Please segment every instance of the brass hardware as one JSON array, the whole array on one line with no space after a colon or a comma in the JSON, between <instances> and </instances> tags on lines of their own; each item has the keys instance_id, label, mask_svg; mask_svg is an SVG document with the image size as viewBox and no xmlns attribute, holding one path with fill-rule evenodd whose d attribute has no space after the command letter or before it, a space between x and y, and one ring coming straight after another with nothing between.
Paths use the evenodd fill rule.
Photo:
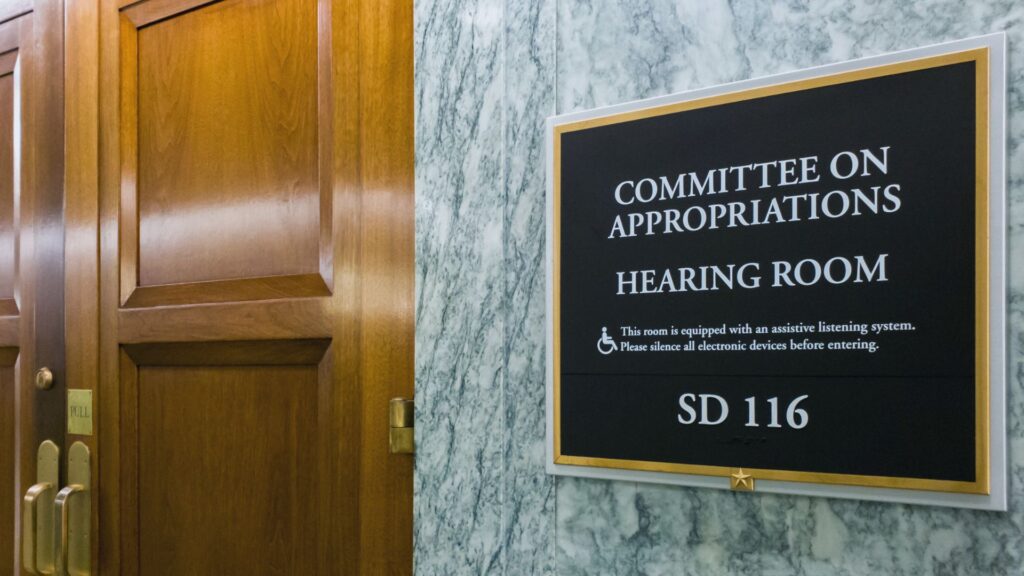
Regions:
<instances>
[{"instance_id":1,"label":"brass hardware","mask_svg":"<svg viewBox=\"0 0 1024 576\"><path fill-rule=\"evenodd\" d=\"M58 493L54 504L57 523L55 530L55 539L57 551L56 560L56 576L88 576L90 572L91 477L89 448L83 442L75 442L69 451L68 464L68 485Z\"/></svg>"},{"instance_id":2,"label":"brass hardware","mask_svg":"<svg viewBox=\"0 0 1024 576\"><path fill-rule=\"evenodd\" d=\"M40 446L37 453L37 483L28 490L23 500L22 535L22 563L26 572L35 575L49 575L54 573L54 548L53 544L54 528L53 493L59 483L60 448L53 442L47 439Z\"/></svg>"},{"instance_id":3,"label":"brass hardware","mask_svg":"<svg viewBox=\"0 0 1024 576\"><path fill-rule=\"evenodd\" d=\"M390 453L395 454L415 454L415 448L414 428L391 428L390 433Z\"/></svg>"},{"instance_id":4,"label":"brass hardware","mask_svg":"<svg viewBox=\"0 0 1024 576\"><path fill-rule=\"evenodd\" d=\"M53 574L53 492L56 485L49 483L37 483L28 490L24 498L23 507L23 532L22 549L24 569L30 574L37 575L48 575ZM40 513L40 507L49 509Z\"/></svg>"},{"instance_id":5,"label":"brass hardware","mask_svg":"<svg viewBox=\"0 0 1024 576\"><path fill-rule=\"evenodd\" d=\"M395 398L390 401L390 434L389 438L390 450L391 454L415 454L414 416L414 401L402 398Z\"/></svg>"},{"instance_id":6,"label":"brass hardware","mask_svg":"<svg viewBox=\"0 0 1024 576\"><path fill-rule=\"evenodd\" d=\"M89 436L93 435L93 394L92 390L73 389L68 389L68 399L67 430L69 434Z\"/></svg>"},{"instance_id":7,"label":"brass hardware","mask_svg":"<svg viewBox=\"0 0 1024 576\"><path fill-rule=\"evenodd\" d=\"M390 401L390 426L393 428L410 428L414 426L414 401L402 398L395 398Z\"/></svg>"},{"instance_id":8,"label":"brass hardware","mask_svg":"<svg viewBox=\"0 0 1024 576\"><path fill-rule=\"evenodd\" d=\"M70 563L70 556L71 540L74 534L70 526L71 520L71 508L70 501L75 495L87 496L87 491L83 485L73 484L62 489L58 494L55 500L55 513L58 519L59 532L54 535L58 543L57 570L58 576L71 576Z\"/></svg>"},{"instance_id":9,"label":"brass hardware","mask_svg":"<svg viewBox=\"0 0 1024 576\"><path fill-rule=\"evenodd\" d=\"M752 475L744 472L741 467L731 474L731 488L735 491L746 491L753 492L755 488L754 479Z\"/></svg>"},{"instance_id":10,"label":"brass hardware","mask_svg":"<svg viewBox=\"0 0 1024 576\"><path fill-rule=\"evenodd\" d=\"M52 371L46 367L41 367L36 371L34 383L37 389L43 390L47 390L51 389L54 383L54 377Z\"/></svg>"}]
</instances>

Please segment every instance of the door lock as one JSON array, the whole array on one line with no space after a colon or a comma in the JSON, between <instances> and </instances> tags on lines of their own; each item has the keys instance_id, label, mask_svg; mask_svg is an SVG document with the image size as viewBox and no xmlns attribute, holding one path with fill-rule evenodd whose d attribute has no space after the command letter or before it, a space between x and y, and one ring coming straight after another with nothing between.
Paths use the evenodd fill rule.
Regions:
<instances>
[{"instance_id":1,"label":"door lock","mask_svg":"<svg viewBox=\"0 0 1024 576\"><path fill-rule=\"evenodd\" d=\"M51 370L46 367L40 367L35 374L34 383L37 389L42 390L48 390L52 388L54 383L54 376Z\"/></svg>"}]
</instances>

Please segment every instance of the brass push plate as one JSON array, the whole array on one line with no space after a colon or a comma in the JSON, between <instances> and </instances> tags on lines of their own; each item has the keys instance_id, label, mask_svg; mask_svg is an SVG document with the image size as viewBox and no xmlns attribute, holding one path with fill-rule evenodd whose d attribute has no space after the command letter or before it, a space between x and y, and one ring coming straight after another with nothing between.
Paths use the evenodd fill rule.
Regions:
<instances>
[{"instance_id":1,"label":"brass push plate","mask_svg":"<svg viewBox=\"0 0 1024 576\"><path fill-rule=\"evenodd\" d=\"M93 435L93 390L68 389L68 399L67 430L69 434L89 436Z\"/></svg>"}]
</instances>

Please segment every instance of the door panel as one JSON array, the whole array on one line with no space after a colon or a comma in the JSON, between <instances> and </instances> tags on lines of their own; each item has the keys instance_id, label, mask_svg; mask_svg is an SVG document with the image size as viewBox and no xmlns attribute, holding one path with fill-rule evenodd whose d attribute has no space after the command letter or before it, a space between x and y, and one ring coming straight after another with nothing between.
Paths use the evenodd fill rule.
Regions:
<instances>
[{"instance_id":1,"label":"door panel","mask_svg":"<svg viewBox=\"0 0 1024 576\"><path fill-rule=\"evenodd\" d=\"M329 295L332 275L331 159L330 26L319 24L318 15L331 13L328 0L225 0L213 3L150 1L131 5L119 12L121 189L121 300L129 307Z\"/></svg>"},{"instance_id":2,"label":"door panel","mask_svg":"<svg viewBox=\"0 0 1024 576\"><path fill-rule=\"evenodd\" d=\"M260 367L233 366L140 367L136 382L138 398L140 572L147 574L227 573L281 575L316 573L316 535L318 427L316 365ZM211 556L211 545L221 552Z\"/></svg>"},{"instance_id":3,"label":"door panel","mask_svg":"<svg viewBox=\"0 0 1024 576\"><path fill-rule=\"evenodd\" d=\"M13 366L0 367L0 446L6 447L0 453L0 492L3 496L0 500L0 518L4 519L0 524L0 569L15 566L16 527L15 520L17 513L17 484L15 480L15 472L18 453L15 449L15 382Z\"/></svg>"},{"instance_id":4,"label":"door panel","mask_svg":"<svg viewBox=\"0 0 1024 576\"><path fill-rule=\"evenodd\" d=\"M263 1L227 0L151 23L137 31L138 150L139 274L141 286L254 277L319 273L319 224L317 58L317 0L281 0ZM126 71L125 84L131 84L130 71Z\"/></svg>"},{"instance_id":5,"label":"door panel","mask_svg":"<svg viewBox=\"0 0 1024 576\"><path fill-rule=\"evenodd\" d=\"M14 142L15 136L14 107L15 93L14 68L17 52L7 54L7 58L0 57L0 176L0 243L0 311L17 315L17 306L14 298L15 276L15 265L17 252L15 224L16 208L14 166Z\"/></svg>"},{"instance_id":6,"label":"door panel","mask_svg":"<svg viewBox=\"0 0 1024 576\"><path fill-rule=\"evenodd\" d=\"M410 574L412 570L412 460L388 454L388 399L412 394L413 267L411 3L401 0L100 0L99 94L100 368L96 386L100 396L100 563L105 574Z\"/></svg>"},{"instance_id":7,"label":"door panel","mask_svg":"<svg viewBox=\"0 0 1024 576\"><path fill-rule=\"evenodd\" d=\"M16 193L14 163L14 141L17 136L14 120L14 66L18 52L9 52L0 58L0 313L15 321L19 318L15 298L17 249L15 221L16 211ZM20 419L16 418L18 397L13 359L0 365L0 492L3 496L0 500L0 554L0 570L15 566L15 549L18 541L16 527L18 492L20 484L17 480L19 450L16 449L17 427ZM18 346L4 348L8 356L17 357ZM17 340L6 344L17 344Z\"/></svg>"},{"instance_id":8,"label":"door panel","mask_svg":"<svg viewBox=\"0 0 1024 576\"><path fill-rule=\"evenodd\" d=\"M63 279L63 124L62 3L54 0L0 2L0 573L20 574L20 504L23 493L35 480L37 447L46 438L62 446L64 400ZM50 367L56 384L49 390L37 390L32 383L35 371L42 366Z\"/></svg>"}]
</instances>

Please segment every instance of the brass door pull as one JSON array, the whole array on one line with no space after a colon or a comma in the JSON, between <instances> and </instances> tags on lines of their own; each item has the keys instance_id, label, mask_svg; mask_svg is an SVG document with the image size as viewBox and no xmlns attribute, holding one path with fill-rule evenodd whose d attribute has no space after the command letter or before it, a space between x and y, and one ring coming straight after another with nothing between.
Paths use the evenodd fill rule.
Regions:
<instances>
[{"instance_id":1,"label":"brass door pull","mask_svg":"<svg viewBox=\"0 0 1024 576\"><path fill-rule=\"evenodd\" d=\"M63 488L58 494L54 502L57 525L55 537L57 544L57 564L56 568L57 576L72 576L69 566L70 544L72 536L78 536L72 532L71 523L71 501L77 495L85 495L87 491L85 486L74 484ZM81 574L77 571L74 576Z\"/></svg>"},{"instance_id":2,"label":"brass door pull","mask_svg":"<svg viewBox=\"0 0 1024 576\"><path fill-rule=\"evenodd\" d=\"M55 566L53 541L54 531L53 523L54 517L53 505L54 501L54 493L59 482L60 448L53 442L48 440L41 443L37 453L37 465L36 469L37 483L28 490L23 500L22 523L22 564L26 572L35 575L50 575L54 573Z\"/></svg>"},{"instance_id":3,"label":"brass door pull","mask_svg":"<svg viewBox=\"0 0 1024 576\"><path fill-rule=\"evenodd\" d=\"M54 514L56 522L54 539L56 550L56 576L88 576L91 572L90 552L91 506L90 482L91 476L89 448L83 442L75 442L69 451L68 464L68 477L69 485L58 492L54 505Z\"/></svg>"},{"instance_id":4,"label":"brass door pull","mask_svg":"<svg viewBox=\"0 0 1024 576\"><path fill-rule=\"evenodd\" d=\"M26 571L35 575L48 575L53 574L52 549L52 541L48 542L48 546L44 543L49 535L53 534L53 516L52 509L54 485L49 483L40 483L32 486L27 492L24 498L23 519L23 565ZM40 513L39 509L42 502L47 504L45 512Z\"/></svg>"}]
</instances>

